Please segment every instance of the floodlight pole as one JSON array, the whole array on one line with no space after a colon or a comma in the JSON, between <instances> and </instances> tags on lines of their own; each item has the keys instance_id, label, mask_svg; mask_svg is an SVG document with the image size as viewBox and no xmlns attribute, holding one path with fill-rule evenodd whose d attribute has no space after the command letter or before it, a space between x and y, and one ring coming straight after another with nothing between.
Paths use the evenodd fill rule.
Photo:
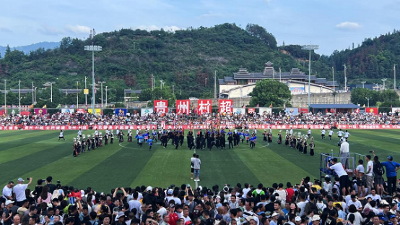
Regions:
<instances>
[{"instance_id":1,"label":"floodlight pole","mask_svg":"<svg viewBox=\"0 0 400 225\"><path fill-rule=\"evenodd\" d=\"M333 79L333 83L332 83L334 91L336 90L334 82L335 79L334 78L335 74L334 67L332 67L332 73Z\"/></svg>"},{"instance_id":2,"label":"floodlight pole","mask_svg":"<svg viewBox=\"0 0 400 225\"><path fill-rule=\"evenodd\" d=\"M7 115L7 106L6 108L7 104L6 102L7 98L7 94L6 85L7 80L5 78L4 82L5 81L4 85L5 83L4 89L5 93L4 91L5 96L3 97L5 97L5 101L4 105L5 109L4 114Z\"/></svg>"},{"instance_id":3,"label":"floodlight pole","mask_svg":"<svg viewBox=\"0 0 400 225\"><path fill-rule=\"evenodd\" d=\"M20 81L21 83L20 79L18 85L19 83L18 95L19 93L18 97L19 95L19 113L21 113L21 108L20 99L21 101L20 94Z\"/></svg>"},{"instance_id":4,"label":"floodlight pole","mask_svg":"<svg viewBox=\"0 0 400 225\"><path fill-rule=\"evenodd\" d=\"M312 51L317 49L320 47L317 45L306 45L302 46L303 51L304 50L308 50L309 52L309 70L308 87L308 107L310 111L311 98L310 97L311 76L311 55Z\"/></svg>"},{"instance_id":5,"label":"floodlight pole","mask_svg":"<svg viewBox=\"0 0 400 225\"><path fill-rule=\"evenodd\" d=\"M362 81L361 84L362 82L362 87L364 90L365 86L366 81Z\"/></svg>"},{"instance_id":6,"label":"floodlight pole","mask_svg":"<svg viewBox=\"0 0 400 225\"><path fill-rule=\"evenodd\" d=\"M85 94L85 108L87 105L87 94ZM86 90L87 87L86 82L87 78L85 75L85 90ZM85 91L84 91L84 92L85 92Z\"/></svg>"},{"instance_id":7,"label":"floodlight pole","mask_svg":"<svg viewBox=\"0 0 400 225\"><path fill-rule=\"evenodd\" d=\"M394 75L394 90L396 90L396 65L395 63L393 67Z\"/></svg>"},{"instance_id":8,"label":"floodlight pole","mask_svg":"<svg viewBox=\"0 0 400 225\"><path fill-rule=\"evenodd\" d=\"M347 72L346 74L347 70L347 67L344 63L343 67L344 65L344 77L345 81L344 79L345 85L345 90L343 91L347 92Z\"/></svg>"},{"instance_id":9,"label":"floodlight pole","mask_svg":"<svg viewBox=\"0 0 400 225\"><path fill-rule=\"evenodd\" d=\"M84 46L84 50L88 51L92 51L92 112L94 115L95 111L95 86L94 69L94 52L97 51L102 51L102 47L100 46L94 45L93 39L95 35L95 31L93 28L90 32L90 36L92 40L92 45L90 45Z\"/></svg>"}]
</instances>

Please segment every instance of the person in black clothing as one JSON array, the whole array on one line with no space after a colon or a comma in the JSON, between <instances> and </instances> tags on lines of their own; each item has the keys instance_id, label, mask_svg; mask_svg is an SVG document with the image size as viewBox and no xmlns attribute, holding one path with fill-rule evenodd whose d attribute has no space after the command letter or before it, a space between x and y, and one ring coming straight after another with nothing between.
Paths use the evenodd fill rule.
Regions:
<instances>
[{"instance_id":1,"label":"person in black clothing","mask_svg":"<svg viewBox=\"0 0 400 225\"><path fill-rule=\"evenodd\" d=\"M329 214L330 216L332 211L333 215L338 213L337 212L336 208L333 207L333 200L332 198L328 198L328 207L326 207L323 211L321 216L322 222L322 224L325 224L325 222L329 216Z\"/></svg>"},{"instance_id":2,"label":"person in black clothing","mask_svg":"<svg viewBox=\"0 0 400 225\"><path fill-rule=\"evenodd\" d=\"M81 221L80 220L78 211L76 206L74 205L70 205L68 209L70 217L71 219L72 217L74 221L74 225L81 225Z\"/></svg>"},{"instance_id":3,"label":"person in black clothing","mask_svg":"<svg viewBox=\"0 0 400 225\"><path fill-rule=\"evenodd\" d=\"M184 139L184 133L181 131L179 131L179 142L180 146L182 146Z\"/></svg>"},{"instance_id":4,"label":"person in black clothing","mask_svg":"<svg viewBox=\"0 0 400 225\"><path fill-rule=\"evenodd\" d=\"M52 184L52 176L48 176L46 179L48 188L49 188L49 193L53 193L56 188L56 185Z\"/></svg>"},{"instance_id":5,"label":"person in black clothing","mask_svg":"<svg viewBox=\"0 0 400 225\"><path fill-rule=\"evenodd\" d=\"M178 149L179 145L180 135L179 133L176 133L174 137L173 143L175 144L175 149Z\"/></svg>"},{"instance_id":6,"label":"person in black clothing","mask_svg":"<svg viewBox=\"0 0 400 225\"><path fill-rule=\"evenodd\" d=\"M221 134L220 137L220 145L222 149L225 149L226 147L225 140L226 142L225 138L225 134Z\"/></svg>"},{"instance_id":7,"label":"person in black clothing","mask_svg":"<svg viewBox=\"0 0 400 225\"><path fill-rule=\"evenodd\" d=\"M228 142L229 142L228 146L230 150L231 147L232 145L232 149L234 145L233 144L233 137L231 133L228 137Z\"/></svg>"},{"instance_id":8,"label":"person in black clothing","mask_svg":"<svg viewBox=\"0 0 400 225\"><path fill-rule=\"evenodd\" d=\"M212 147L216 144L214 135L213 133L209 139L210 141L209 149L211 152Z\"/></svg>"},{"instance_id":9,"label":"person in black clothing","mask_svg":"<svg viewBox=\"0 0 400 225\"><path fill-rule=\"evenodd\" d=\"M201 147L201 138L202 137L198 136L196 138L196 149L200 149Z\"/></svg>"},{"instance_id":10,"label":"person in black clothing","mask_svg":"<svg viewBox=\"0 0 400 225\"><path fill-rule=\"evenodd\" d=\"M161 144L165 149L167 147L168 141L168 136L166 134L163 134L162 138L161 136Z\"/></svg>"},{"instance_id":11,"label":"person in black clothing","mask_svg":"<svg viewBox=\"0 0 400 225\"><path fill-rule=\"evenodd\" d=\"M191 149L193 148L193 135L191 131L189 131L187 137L188 148Z\"/></svg>"}]
</instances>

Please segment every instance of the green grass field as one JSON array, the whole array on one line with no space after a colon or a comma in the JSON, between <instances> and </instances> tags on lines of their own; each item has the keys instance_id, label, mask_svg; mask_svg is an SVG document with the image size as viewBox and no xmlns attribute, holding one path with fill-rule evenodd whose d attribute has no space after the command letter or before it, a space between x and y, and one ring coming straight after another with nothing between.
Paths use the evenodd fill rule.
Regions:
<instances>
[{"instance_id":1,"label":"green grass field","mask_svg":"<svg viewBox=\"0 0 400 225\"><path fill-rule=\"evenodd\" d=\"M0 184L4 185L10 180L16 181L18 177L26 178L33 177L35 183L29 188L33 189L37 179L52 175L54 180L61 180L62 185L71 185L82 189L90 186L96 190L109 192L111 188L120 187L148 185L166 187L172 184L179 185L185 183L194 184L193 180L190 180L190 158L194 152L187 149L186 139L183 147L176 150L169 143L169 147L165 149L159 146L159 142L154 144L152 151L148 151L148 144L139 149L135 141L131 143L125 142L101 147L93 151L85 153L77 157L72 157L72 138L76 137L77 131L69 131L65 132L66 141L58 141L58 131L0 131ZM309 176L316 179L319 175L319 153L325 152L330 153L332 148L337 153L339 148L337 144L338 140L336 136L332 141L320 139L320 130L313 130L316 147L315 156L301 154L296 150L276 143L278 130L274 130L273 142L267 146L262 140L262 131L258 131L258 141L255 149L250 149L248 145L242 145L236 149L216 150L215 146L212 151L198 151L202 164L200 185L210 187L215 184L222 185L226 183L233 185L246 182L256 185L260 182L268 186L275 182L285 182L299 183L302 177ZM376 154L383 160L388 155L394 156L394 161L400 162L399 144L400 130L350 130L350 151L368 155L368 150L375 150ZM92 131L87 131L86 134L92 134ZM307 130L302 130L303 135Z\"/></svg>"}]
</instances>

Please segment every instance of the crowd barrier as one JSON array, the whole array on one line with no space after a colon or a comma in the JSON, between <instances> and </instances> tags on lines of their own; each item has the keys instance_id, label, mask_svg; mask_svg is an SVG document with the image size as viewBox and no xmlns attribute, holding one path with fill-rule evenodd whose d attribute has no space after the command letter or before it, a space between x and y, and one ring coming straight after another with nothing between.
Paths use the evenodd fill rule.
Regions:
<instances>
[{"instance_id":1,"label":"crowd barrier","mask_svg":"<svg viewBox=\"0 0 400 225\"><path fill-rule=\"evenodd\" d=\"M87 125L80 126L66 125L52 125L50 126L0 126L0 131L3 130L80 130L78 129L87 130L105 130L107 129L112 130L123 129L121 130L134 129L132 130L140 129L142 130L147 129L151 130L161 128L156 125L95 125L91 126ZM293 129L330 129L330 125L269 125L249 124L248 127L250 129L276 129L280 130ZM400 125L339 125L335 128L340 129L400 129ZM165 129L209 129L211 125L166 125L162 127ZM235 125L221 125L221 127L228 127L228 129L235 129Z\"/></svg>"}]
</instances>

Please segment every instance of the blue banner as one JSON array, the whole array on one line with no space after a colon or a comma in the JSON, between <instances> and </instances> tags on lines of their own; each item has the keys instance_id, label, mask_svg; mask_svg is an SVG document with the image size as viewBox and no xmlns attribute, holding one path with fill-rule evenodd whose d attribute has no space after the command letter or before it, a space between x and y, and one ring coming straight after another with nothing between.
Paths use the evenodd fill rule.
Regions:
<instances>
[{"instance_id":1,"label":"blue banner","mask_svg":"<svg viewBox=\"0 0 400 225\"><path fill-rule=\"evenodd\" d=\"M286 111L286 114L291 116L295 116L299 114L298 109L299 108L286 108L285 113Z\"/></svg>"},{"instance_id":2,"label":"blue banner","mask_svg":"<svg viewBox=\"0 0 400 225\"><path fill-rule=\"evenodd\" d=\"M127 112L127 109L123 109L120 108L116 109L115 110L115 114L118 116L126 116Z\"/></svg>"}]
</instances>

